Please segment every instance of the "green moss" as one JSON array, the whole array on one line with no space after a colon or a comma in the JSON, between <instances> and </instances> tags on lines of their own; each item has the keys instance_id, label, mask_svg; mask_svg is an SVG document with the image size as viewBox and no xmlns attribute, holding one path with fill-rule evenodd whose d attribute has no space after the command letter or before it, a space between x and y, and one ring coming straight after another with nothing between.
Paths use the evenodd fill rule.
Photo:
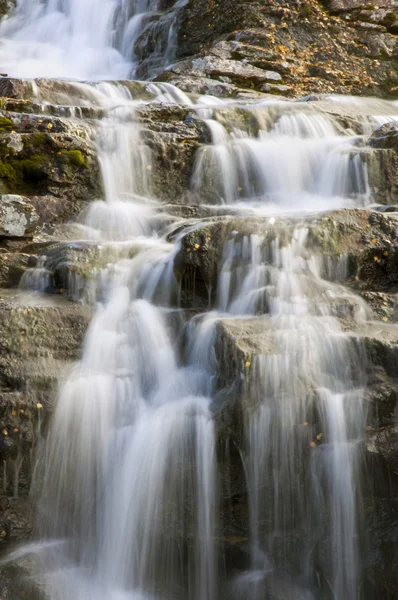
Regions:
<instances>
[{"instance_id":1,"label":"green moss","mask_svg":"<svg viewBox=\"0 0 398 600\"><path fill-rule=\"evenodd\" d=\"M12 165L16 171L21 173L22 177L25 182L32 183L38 182L46 178L47 174L44 169L48 166L48 157L39 153L28 158L21 160L16 161L12 161Z\"/></svg>"},{"instance_id":2,"label":"green moss","mask_svg":"<svg viewBox=\"0 0 398 600\"><path fill-rule=\"evenodd\" d=\"M63 156L67 158L70 164L76 167L82 167L87 168L87 165L86 160L80 150L62 150L61 153Z\"/></svg>"},{"instance_id":3,"label":"green moss","mask_svg":"<svg viewBox=\"0 0 398 600\"><path fill-rule=\"evenodd\" d=\"M0 161L0 178L5 179L6 179L11 183L15 184L17 181L17 174L14 168L10 165L4 163Z\"/></svg>"},{"instance_id":4,"label":"green moss","mask_svg":"<svg viewBox=\"0 0 398 600\"><path fill-rule=\"evenodd\" d=\"M48 140L47 137L47 133L39 132L27 135L23 135L24 150L35 148L37 153L38 148L45 146Z\"/></svg>"},{"instance_id":5,"label":"green moss","mask_svg":"<svg viewBox=\"0 0 398 600\"><path fill-rule=\"evenodd\" d=\"M0 134L3 133L5 133L11 131L14 126L12 120L5 117L0 117Z\"/></svg>"},{"instance_id":6,"label":"green moss","mask_svg":"<svg viewBox=\"0 0 398 600\"><path fill-rule=\"evenodd\" d=\"M381 24L387 27L391 26L396 24L397 19L397 15L395 13L391 12L392 13L389 13L382 19Z\"/></svg>"}]
</instances>

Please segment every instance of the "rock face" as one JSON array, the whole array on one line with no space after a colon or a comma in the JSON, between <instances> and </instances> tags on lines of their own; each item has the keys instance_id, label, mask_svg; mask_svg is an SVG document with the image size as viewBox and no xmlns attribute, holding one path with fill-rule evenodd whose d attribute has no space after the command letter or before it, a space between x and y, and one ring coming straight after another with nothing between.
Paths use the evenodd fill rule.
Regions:
<instances>
[{"instance_id":1,"label":"rock face","mask_svg":"<svg viewBox=\"0 0 398 600\"><path fill-rule=\"evenodd\" d=\"M224 83L223 94L236 96L236 87L261 90L260 80L264 86L263 91L276 94L303 95L311 93L328 92L380 95L397 95L398 75L395 62L398 7L390 0L368 5L356 0L308 0L297 2L274 0L249 3L244 0L217 0L205 6L196 0L189 0L182 9L178 21L178 58L184 61L158 76L164 80L179 82L186 91L198 86L195 76ZM278 72L285 88L273 88L267 79L266 71ZM230 45L230 52L220 53L220 44ZM189 56L195 56L189 61L184 60Z\"/></svg>"},{"instance_id":2,"label":"rock face","mask_svg":"<svg viewBox=\"0 0 398 600\"><path fill-rule=\"evenodd\" d=\"M92 198L99 195L101 187L96 155L88 142L76 136L61 133L57 134L45 133L18 133L11 132L2 136L0 146L0 181L3 191L36 194L49 194L67 199L71 202Z\"/></svg>"},{"instance_id":3,"label":"rock face","mask_svg":"<svg viewBox=\"0 0 398 600\"><path fill-rule=\"evenodd\" d=\"M138 117L143 129L142 136L144 141L152 152L152 184L155 197L174 202L181 198L190 187L190 179L193 169L194 161L196 152L201 145L210 142L210 133L202 121L196 118L188 108L176 107L158 107L143 108L138 111Z\"/></svg>"},{"instance_id":4,"label":"rock face","mask_svg":"<svg viewBox=\"0 0 398 600\"><path fill-rule=\"evenodd\" d=\"M73 305L60 301L37 306L26 304L21 304L18 293L2 297L0 313L0 336L2 352L0 362L0 452L1 460L6 462L7 466L2 475L2 489L7 489L11 492L17 481L18 490L13 490L15 494L28 492L30 483L30 450L40 434L39 424L43 426L49 413L58 381L67 367L79 357L83 338L90 318L90 311L78 305ZM17 480L12 476L13 464L18 458L23 459ZM8 472L8 479L3 479Z\"/></svg>"}]
</instances>

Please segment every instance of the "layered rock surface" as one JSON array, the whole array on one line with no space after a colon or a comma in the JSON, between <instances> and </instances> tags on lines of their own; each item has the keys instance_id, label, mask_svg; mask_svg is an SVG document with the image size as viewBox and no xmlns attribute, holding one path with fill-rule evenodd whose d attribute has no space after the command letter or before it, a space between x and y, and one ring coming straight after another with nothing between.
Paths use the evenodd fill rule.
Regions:
<instances>
[{"instance_id":1,"label":"layered rock surface","mask_svg":"<svg viewBox=\"0 0 398 600\"><path fill-rule=\"evenodd\" d=\"M396 94L397 74L395 61L397 9L393 2L373 3L334 0L326 1L307 0L294 3L278 0L254 2L219 0L204 7L194 0L190 0L183 9L179 24L179 58L197 55L195 60L177 65L166 72L167 80L177 82L185 89L199 85L193 78L199 73L204 82L208 78L222 82L226 86L217 88L219 95L236 95L236 87L285 95L302 95L308 93L331 92L375 95ZM278 79L267 80L267 70L279 75ZM247 65L242 78L242 64Z\"/></svg>"}]
</instances>

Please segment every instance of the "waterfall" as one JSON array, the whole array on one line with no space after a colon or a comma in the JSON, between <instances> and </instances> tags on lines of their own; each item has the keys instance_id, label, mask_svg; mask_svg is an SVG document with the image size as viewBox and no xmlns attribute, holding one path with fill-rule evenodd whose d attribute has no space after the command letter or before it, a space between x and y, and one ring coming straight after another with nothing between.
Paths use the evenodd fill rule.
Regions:
<instances>
[{"instance_id":1,"label":"waterfall","mask_svg":"<svg viewBox=\"0 0 398 600\"><path fill-rule=\"evenodd\" d=\"M264 248L257 236L236 241L226 251L223 268L231 273L225 280L228 295L227 310L236 314L268 314L269 318L258 326L266 329L270 354L256 357L247 394L254 398L254 409L246 413L246 450L245 465L251 497L252 539L252 565L257 577L249 579L245 576L235 583L238 599L245 588L249 598L261 598L272 589L275 556L278 556L278 569L289 571L289 562L296 553L298 540L301 545L298 569L311 581L315 576L312 553L323 544L322 538L331 540L330 545L322 549L322 569L336 598L356 598L359 582L359 556L356 506L359 487L359 447L365 420L362 393L366 381L364 357L354 340L342 334L333 306L325 300L325 295L338 296L345 293L339 286L322 280L319 271L312 263L307 247L307 230L300 227L293 230L291 242L282 242L277 237ZM361 315L361 302L357 308Z\"/></svg>"},{"instance_id":2,"label":"waterfall","mask_svg":"<svg viewBox=\"0 0 398 600\"><path fill-rule=\"evenodd\" d=\"M272 203L290 209L307 209L311 206L318 210L347 205L347 198L354 198L356 204L369 202L369 190L366 169L355 150L357 138L339 135L331 120L325 116L316 114L282 114L269 131L261 130L257 138L237 128L229 133L216 118L206 120L212 136L212 144L201 149L196 158L196 164L192 179L192 190L201 198L211 191L210 200L215 203L262 202Z\"/></svg>"},{"instance_id":3,"label":"waterfall","mask_svg":"<svg viewBox=\"0 0 398 600\"><path fill-rule=\"evenodd\" d=\"M361 135L346 130L337 119L314 106L278 101L229 102L210 97L193 98L166 82L147 86L159 104L184 104L208 129L210 143L201 146L196 154L187 196L207 217L163 221L152 183L153 159L137 118L139 106L124 84L97 81L152 74L176 57L177 16L185 0L165 5L153 0L19 0L15 11L0 24L2 69L14 76L94 80L73 85L99 106L103 114L92 126L105 195L89 205L78 226L81 239L68 243L95 245L101 258L92 270L89 294L76 276L72 299L91 303L93 315L79 359L62 381L38 468L38 552L42 558L44 580L50 600L351 600L360 598L366 539L360 503L362 482L360 453L366 417L364 390L367 382L364 350L360 342L343 327L341 314L349 312L350 324L360 324L368 317L366 303L340 284L347 262L344 255L323 260L314 254L310 232L319 212L370 205L371 197ZM247 564L228 570L225 555L230 536L224 488L231 484L223 468L223 451L239 465L248 510L243 525ZM214 279L202 277L202 304L183 302L183 293L195 295L200 273L194 262L181 273L182 253L195 253L201 244L183 248L184 237L219 225L209 246L214 252ZM47 252L22 278L21 289L47 292L64 254ZM236 327L250 344L235 353L233 335L222 337L222 327ZM240 357L232 382L219 370L222 352L231 371ZM224 445L220 422L240 428ZM146 34L160 40L152 53L144 56ZM381 119L376 108L362 128Z\"/></svg>"},{"instance_id":4,"label":"waterfall","mask_svg":"<svg viewBox=\"0 0 398 600\"><path fill-rule=\"evenodd\" d=\"M171 323L183 289L174 269L184 236L213 221L190 223L170 238L157 216L160 206L151 195L152 158L136 119L137 105L122 84L99 83L90 88L106 113L93 131L99 157L105 197L90 204L80 229L85 240L111 252L93 274L94 300L98 302L79 361L62 384L42 460L44 466L39 520L42 539L58 541L55 545L43 544L45 581L52 599L63 600L199 600L280 598L310 600L332 596L344 600L357 598L363 565L360 549L362 541L360 450L366 415L362 393L367 383L363 349L356 339L344 332L339 319L343 303L352 306L353 319L360 324L367 316L365 303L338 283L345 267L344 257L323 260L313 254L305 210L357 204L367 202L366 167L346 159L356 141L338 132L333 121L315 114L287 113L271 108L262 121L271 126L254 135L237 128L233 119L223 125L215 118L222 102L202 98L190 106L211 130L212 145L205 148L221 179L246 182L245 197L239 204L232 188L230 198L242 219L251 204L262 217L260 232L230 230L217 266L217 288L214 297L209 291L209 311L187 319L182 338ZM243 394L241 458L248 492L249 565L245 572L226 580L222 564L224 537L220 505L222 474L218 460L216 407L220 397L217 347L220 323L245 323L261 336L262 351L247 362ZM43 290L59 258L49 256L25 275L22 286ZM180 96L169 86L153 86L168 104ZM194 177L209 173L199 150ZM204 203L217 186L202 189Z\"/></svg>"},{"instance_id":5,"label":"waterfall","mask_svg":"<svg viewBox=\"0 0 398 600\"><path fill-rule=\"evenodd\" d=\"M47 444L42 503L43 534L66 542L47 558L50 569L47 575L52 597L61 599L136 598L177 598L186 590L192 600L216 600L217 568L213 536L216 520L216 499L217 495L214 429L207 386L198 369L179 364L177 351L167 324L167 313L151 301L157 287L157 280L148 288L148 266L154 270L160 262L159 278L174 250L171 244L159 243L151 202L148 198L147 164L150 154L140 141L140 131L134 117L134 104L126 98L126 89L120 88L119 107L101 122L97 137L106 199L92 204L86 219L86 230L100 242L124 248L126 241L136 244L145 239L146 248L133 259L120 261L117 270L111 264L100 279L102 298L87 335L81 361L77 364L62 387ZM69 565L59 576L59 565Z\"/></svg>"},{"instance_id":6,"label":"waterfall","mask_svg":"<svg viewBox=\"0 0 398 600\"><path fill-rule=\"evenodd\" d=\"M14 11L0 23L0 33L2 40L0 51L0 60L3 72L14 77L44 77L78 79L127 79L135 73L139 60L135 52L135 45L138 39L152 23L154 18L159 18L162 14L159 8L159 0L18 0ZM165 66L175 57L175 20L181 5L181 1L176 3L175 11L171 9L162 18L159 25L164 41L159 40L160 47L155 46L150 67L146 70L149 75Z\"/></svg>"}]
</instances>

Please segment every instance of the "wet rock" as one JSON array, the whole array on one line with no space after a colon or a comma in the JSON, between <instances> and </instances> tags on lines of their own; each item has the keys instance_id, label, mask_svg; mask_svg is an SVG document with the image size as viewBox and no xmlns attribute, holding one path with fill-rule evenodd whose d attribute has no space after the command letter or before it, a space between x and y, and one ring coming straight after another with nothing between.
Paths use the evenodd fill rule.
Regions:
<instances>
[{"instance_id":1,"label":"wet rock","mask_svg":"<svg viewBox=\"0 0 398 600\"><path fill-rule=\"evenodd\" d=\"M398 425L391 425L382 428L374 432L370 432L366 440L366 448L369 453L381 455L387 463L390 470L398 475Z\"/></svg>"},{"instance_id":2,"label":"wet rock","mask_svg":"<svg viewBox=\"0 0 398 600\"><path fill-rule=\"evenodd\" d=\"M182 10L178 25L178 40L179 56L192 55L198 53L220 37L243 28L261 25L261 6L245 2L231 2L231 0L217 0L217 2L204 5L194 0L189 0Z\"/></svg>"},{"instance_id":3,"label":"wet rock","mask_svg":"<svg viewBox=\"0 0 398 600\"><path fill-rule=\"evenodd\" d=\"M9 252L2 252L0 255L0 288L9 288L18 287L22 277L25 272L36 265L36 261L35 257L30 255L19 252L15 253Z\"/></svg>"},{"instance_id":4,"label":"wet rock","mask_svg":"<svg viewBox=\"0 0 398 600\"><path fill-rule=\"evenodd\" d=\"M274 94L282 96L289 96L293 94L293 89L289 86L279 85L267 84L269 83L265 84L261 87L261 91L265 93Z\"/></svg>"},{"instance_id":5,"label":"wet rock","mask_svg":"<svg viewBox=\"0 0 398 600\"><path fill-rule=\"evenodd\" d=\"M374 366L369 374L368 384L365 391L365 398L369 411L367 420L369 427L376 428L394 424L397 420L397 405L398 399L397 386L397 382L396 378L388 376L385 370L382 366Z\"/></svg>"},{"instance_id":6,"label":"wet rock","mask_svg":"<svg viewBox=\"0 0 398 600\"><path fill-rule=\"evenodd\" d=\"M361 294L368 306L372 311L374 318L380 321L385 320L385 321L394 323L398 322L398 295L394 293L383 292L366 290L361 292Z\"/></svg>"},{"instance_id":7,"label":"wet rock","mask_svg":"<svg viewBox=\"0 0 398 600\"><path fill-rule=\"evenodd\" d=\"M27 237L32 235L38 222L38 216L34 208L27 198L15 195L0 195L0 237Z\"/></svg>"},{"instance_id":8,"label":"wet rock","mask_svg":"<svg viewBox=\"0 0 398 600\"><path fill-rule=\"evenodd\" d=\"M32 450L46 428L59 379L74 360L80 356L82 341L90 319L90 310L79 305L75 305L60 300L50 303L33 298L31 305L26 296L3 291L0 297L0 458L3 462L3 468L0 473L0 487L10 495L27 495L31 483L33 454Z\"/></svg>"},{"instance_id":9,"label":"wet rock","mask_svg":"<svg viewBox=\"0 0 398 600\"><path fill-rule=\"evenodd\" d=\"M382 33L375 33L369 32L364 35L364 51L365 55L372 59L393 59L397 43L396 38L390 35L385 35Z\"/></svg>"},{"instance_id":10,"label":"wet rock","mask_svg":"<svg viewBox=\"0 0 398 600\"><path fill-rule=\"evenodd\" d=\"M311 227L310 238L314 251L331 256L338 256L345 255L347 259L345 274L343 278L353 287L361 291L386 292L395 292L397 288L397 246L398 242L397 231L397 218L381 212L361 209L344 209L322 217Z\"/></svg>"},{"instance_id":11,"label":"wet rock","mask_svg":"<svg viewBox=\"0 0 398 600\"><path fill-rule=\"evenodd\" d=\"M42 287L43 291L51 293L59 293L69 300L80 301L84 298L87 285L91 279L93 270L106 264L108 258L106 254L102 257L98 245L81 242L61 242L45 246L43 249L38 251L38 258L43 264L44 271L43 275L45 279L42 283ZM29 281L27 277L25 279L25 286L29 288ZM32 277L36 275L38 271L33 268ZM32 284L36 282L33 279Z\"/></svg>"},{"instance_id":12,"label":"wet rock","mask_svg":"<svg viewBox=\"0 0 398 600\"><path fill-rule=\"evenodd\" d=\"M396 378L397 376L396 366L398 357L398 327L396 324L378 323L368 323L360 330L356 333L363 344L366 352L369 363L374 366L383 368L385 372L389 377Z\"/></svg>"},{"instance_id":13,"label":"wet rock","mask_svg":"<svg viewBox=\"0 0 398 600\"><path fill-rule=\"evenodd\" d=\"M258 91L241 88L231 83L227 83L223 81L215 80L205 77L195 77L188 75L180 76L170 72L166 76L168 83L175 85L185 92L197 95L202 95L206 94L221 98L240 98L250 100L248 99L264 98L266 95Z\"/></svg>"},{"instance_id":14,"label":"wet rock","mask_svg":"<svg viewBox=\"0 0 398 600\"><path fill-rule=\"evenodd\" d=\"M31 554L23 557L12 560L3 567L0 572L0 591L1 597L5 600L50 600L50 592L41 576L42 566L41 562L35 555Z\"/></svg>"},{"instance_id":15,"label":"wet rock","mask_svg":"<svg viewBox=\"0 0 398 600\"><path fill-rule=\"evenodd\" d=\"M210 133L204 123L200 120L186 107L158 107L139 108L138 117L143 127L142 138L146 145L152 150L152 161L146 168L150 169L153 189L156 197L165 200L174 202L183 201L183 196L190 186L190 182L196 151L202 144L210 142Z\"/></svg>"},{"instance_id":16,"label":"wet rock","mask_svg":"<svg viewBox=\"0 0 398 600\"><path fill-rule=\"evenodd\" d=\"M10 498L4 496L0 499L3 506L2 510L3 528L0 524L0 544L2 540L8 546L17 544L28 541L33 531L34 513L33 508L28 499ZM1 537L2 531L8 535Z\"/></svg>"},{"instance_id":17,"label":"wet rock","mask_svg":"<svg viewBox=\"0 0 398 600\"><path fill-rule=\"evenodd\" d=\"M8 14L16 5L16 0L0 0L0 18Z\"/></svg>"},{"instance_id":18,"label":"wet rock","mask_svg":"<svg viewBox=\"0 0 398 600\"><path fill-rule=\"evenodd\" d=\"M397 173L398 161L398 154L396 150L392 148L383 149L375 148L361 154L367 165L369 185L372 191L375 201L384 204L390 204L394 203L398 192L398 177ZM389 145L394 143L393 132L391 137L380 141L375 139L372 143L379 143Z\"/></svg>"},{"instance_id":19,"label":"wet rock","mask_svg":"<svg viewBox=\"0 0 398 600\"><path fill-rule=\"evenodd\" d=\"M383 125L375 131L369 139L369 145L374 148L391 149L398 150L398 124L394 122L392 123L390 122Z\"/></svg>"},{"instance_id":20,"label":"wet rock","mask_svg":"<svg viewBox=\"0 0 398 600\"><path fill-rule=\"evenodd\" d=\"M41 106L37 105L31 104L32 109L38 110L39 114L21 111L12 111L9 107L8 111L4 109L0 111L0 133L50 133L53 135L62 133L89 139L91 134L90 126L82 120L67 118L73 116L67 113L61 117L56 115L41 114ZM102 116L98 114L94 116ZM27 107L23 106L21 109Z\"/></svg>"},{"instance_id":21,"label":"wet rock","mask_svg":"<svg viewBox=\"0 0 398 600\"><path fill-rule=\"evenodd\" d=\"M182 9L177 25L178 41L178 59L184 59L188 56L226 61L238 61L246 65L247 71L257 68L280 72L285 83L293 88L292 95L304 95L309 92L324 92L386 95L396 95L398 88L396 81L397 73L394 57L397 9L390 0L375 4L365 4L357 0L328 0L322 1L249 3L244 0L218 0L204 7L195 0L190 0ZM236 84L230 73L221 73L216 69L216 73L204 76ZM250 89L258 89L258 83L255 79L250 85ZM374 59L380 56L385 62L377 63ZM248 87L248 81L237 85Z\"/></svg>"},{"instance_id":22,"label":"wet rock","mask_svg":"<svg viewBox=\"0 0 398 600\"><path fill-rule=\"evenodd\" d=\"M387 483L384 489L385 496L375 498L370 496L365 498L363 503L370 540L370 552L367 560L368 566L364 583L365 600L372 600L372 598L384 598L391 600L395 598L398 587L398 579L396 570L394 566L398 558L398 501L385 491L392 487ZM377 471L373 473L377 478Z\"/></svg>"},{"instance_id":23,"label":"wet rock","mask_svg":"<svg viewBox=\"0 0 398 600\"><path fill-rule=\"evenodd\" d=\"M87 204L84 200L78 200L71 202L66 202L64 197L47 194L41 195L33 195L29 197L30 204L33 206L38 216L39 222L39 226L41 229L52 230L52 226L70 221L72 217L77 216L85 209Z\"/></svg>"},{"instance_id":24,"label":"wet rock","mask_svg":"<svg viewBox=\"0 0 398 600\"><path fill-rule=\"evenodd\" d=\"M234 40L229 40L216 43L211 49L211 54L220 57L218 58L239 60L246 64L266 70L271 71L275 71L281 74L289 74L291 71L291 64L283 59L283 55L280 53L271 52L265 48Z\"/></svg>"},{"instance_id":25,"label":"wet rock","mask_svg":"<svg viewBox=\"0 0 398 600\"><path fill-rule=\"evenodd\" d=\"M20 79L4 77L0 79L0 97L4 98L3 102L11 98L21 101L30 101L25 105L30 106L31 102L42 103L48 103L51 105L72 106L81 106L87 104L87 100L95 105L98 103L96 90L89 84L83 84L70 82L61 80L40 78L34 80L34 83ZM133 98L147 100L153 98L153 94L148 90L148 84L144 82L128 80L124 81L114 81L110 83L115 86L122 85L127 87Z\"/></svg>"},{"instance_id":26,"label":"wet rock","mask_svg":"<svg viewBox=\"0 0 398 600\"><path fill-rule=\"evenodd\" d=\"M12 296L3 292L0 299L0 343L2 350L0 361L0 380L8 391L23 391L31 389L46 391L53 388L65 367L79 356L81 349L81 344L90 316L90 310L82 306L70 304L60 300L51 304L35 305L34 298L31 306L24 297L25 304L19 305L19 295Z\"/></svg>"},{"instance_id":27,"label":"wet rock","mask_svg":"<svg viewBox=\"0 0 398 600\"><path fill-rule=\"evenodd\" d=\"M0 96L9 98L13 98L24 99L32 95L32 86L30 83L20 79L14 79L6 77L0 77Z\"/></svg>"}]
</instances>

